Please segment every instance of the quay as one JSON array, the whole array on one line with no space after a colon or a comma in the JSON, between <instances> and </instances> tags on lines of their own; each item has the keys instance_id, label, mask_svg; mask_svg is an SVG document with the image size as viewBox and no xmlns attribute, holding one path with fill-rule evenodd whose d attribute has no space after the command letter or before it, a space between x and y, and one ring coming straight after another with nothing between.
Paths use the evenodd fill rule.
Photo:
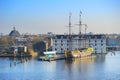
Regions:
<instances>
[{"instance_id":1,"label":"quay","mask_svg":"<svg viewBox=\"0 0 120 80\"><path fill-rule=\"evenodd\" d=\"M21 55L19 54L13 55L15 54L0 54L0 57L32 57L32 55L28 54Z\"/></svg>"}]
</instances>

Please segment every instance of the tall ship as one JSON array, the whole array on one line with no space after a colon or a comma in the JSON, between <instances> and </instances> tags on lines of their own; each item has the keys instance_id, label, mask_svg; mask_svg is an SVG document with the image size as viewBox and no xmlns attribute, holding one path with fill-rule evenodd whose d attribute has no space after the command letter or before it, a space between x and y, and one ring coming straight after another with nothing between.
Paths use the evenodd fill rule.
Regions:
<instances>
[{"instance_id":1,"label":"tall ship","mask_svg":"<svg viewBox=\"0 0 120 80\"><path fill-rule=\"evenodd\" d=\"M69 27L68 25L69 29L69 50L65 50L64 53L65 57L68 58L72 58L81 57L79 58L88 56L92 55L93 51L94 51L93 47L88 47L82 48L80 47L81 43L81 38L82 34L81 33L81 29L82 25L86 26L85 27L85 33L86 35L86 31L87 25L85 24L82 24L81 17L82 12L80 10L79 20L79 24L76 25L79 25L79 31L78 38L79 36L78 40L78 44L79 48L74 50L72 48L72 40L74 39L72 35L71 34L71 26L72 28L71 23L71 12L69 15ZM86 42L86 39L85 40ZM86 43L85 44L86 46Z\"/></svg>"}]
</instances>

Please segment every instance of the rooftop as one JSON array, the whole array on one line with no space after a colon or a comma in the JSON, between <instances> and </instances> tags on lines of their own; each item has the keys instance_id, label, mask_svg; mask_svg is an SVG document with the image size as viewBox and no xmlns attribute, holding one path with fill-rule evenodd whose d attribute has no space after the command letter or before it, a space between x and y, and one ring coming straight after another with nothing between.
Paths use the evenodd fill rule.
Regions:
<instances>
[{"instance_id":1,"label":"rooftop","mask_svg":"<svg viewBox=\"0 0 120 80\"><path fill-rule=\"evenodd\" d=\"M14 26L13 29L10 33L9 36L15 36L13 37L20 36L20 34L15 28Z\"/></svg>"}]
</instances>

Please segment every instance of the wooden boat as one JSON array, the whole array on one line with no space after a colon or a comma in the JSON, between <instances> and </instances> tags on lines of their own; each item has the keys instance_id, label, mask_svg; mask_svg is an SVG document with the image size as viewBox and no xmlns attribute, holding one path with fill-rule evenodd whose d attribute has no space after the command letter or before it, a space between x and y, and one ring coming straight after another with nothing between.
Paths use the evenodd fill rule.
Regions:
<instances>
[{"instance_id":1,"label":"wooden boat","mask_svg":"<svg viewBox=\"0 0 120 80\"><path fill-rule=\"evenodd\" d=\"M78 36L79 36L78 40L79 44L79 49L75 50L72 50L72 40L75 38L72 38L71 31L71 26L72 28L71 23L71 13L69 16L69 27L68 25L69 29L69 50L65 50L65 52L64 53L66 58L70 58L81 57L90 56L93 52L93 48L92 47L88 47L82 48L80 47L81 43L80 41L81 39L80 35L81 37L81 26L84 25L85 27L85 35L86 33L87 24L82 24L81 17L82 12L80 10L79 24L78 23L79 27L79 32ZM85 41L86 42L86 38ZM84 44L86 45L86 43Z\"/></svg>"},{"instance_id":2,"label":"wooden boat","mask_svg":"<svg viewBox=\"0 0 120 80\"><path fill-rule=\"evenodd\" d=\"M93 52L93 48L91 47L87 48L85 48L80 50L76 50L66 51L64 53L66 58L74 58L78 57L82 58L80 57L90 56Z\"/></svg>"}]
</instances>

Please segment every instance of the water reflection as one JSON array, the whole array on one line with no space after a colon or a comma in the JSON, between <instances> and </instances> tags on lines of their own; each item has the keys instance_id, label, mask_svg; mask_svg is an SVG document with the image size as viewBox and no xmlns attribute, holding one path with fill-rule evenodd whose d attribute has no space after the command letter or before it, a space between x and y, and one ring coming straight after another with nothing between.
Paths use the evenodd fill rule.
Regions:
<instances>
[{"instance_id":1,"label":"water reflection","mask_svg":"<svg viewBox=\"0 0 120 80\"><path fill-rule=\"evenodd\" d=\"M120 67L118 64L120 64L120 62L118 62L118 58L120 61L120 52L112 53L111 52L107 54L95 54L95 57L84 59L77 58L75 59L70 59L65 61L65 68L68 72L68 76L69 74L68 80L106 80L119 79L118 75L120 75L118 69L119 71Z\"/></svg>"},{"instance_id":2,"label":"water reflection","mask_svg":"<svg viewBox=\"0 0 120 80\"><path fill-rule=\"evenodd\" d=\"M82 58L67 59L65 62L65 69L68 71L69 79L75 80L73 79L77 80L84 79L82 80L86 79L86 75L87 77L90 76L91 76L91 74L93 71L93 64L96 57L87 57L89 58L85 58L81 59ZM79 77L76 77L77 76Z\"/></svg>"},{"instance_id":3,"label":"water reflection","mask_svg":"<svg viewBox=\"0 0 120 80\"><path fill-rule=\"evenodd\" d=\"M15 66L18 64L22 64L32 59L32 57L9 57L10 65L10 67Z\"/></svg>"},{"instance_id":4,"label":"water reflection","mask_svg":"<svg viewBox=\"0 0 120 80\"><path fill-rule=\"evenodd\" d=\"M22 57L16 58L18 57L10 58L0 58L0 64L1 62L0 69L0 76L1 80L36 80L120 80L120 71L119 73L120 67L120 52L115 53L115 56L113 53L111 56L111 52L107 54L97 54L93 57L83 58L85 59L77 58L64 60L50 61L52 62L43 61L39 61L36 59L31 58L27 57Z\"/></svg>"},{"instance_id":5,"label":"water reflection","mask_svg":"<svg viewBox=\"0 0 120 80\"><path fill-rule=\"evenodd\" d=\"M106 55L108 54L96 54L96 59L94 60L96 64L97 63L104 63L106 58Z\"/></svg>"}]
</instances>

